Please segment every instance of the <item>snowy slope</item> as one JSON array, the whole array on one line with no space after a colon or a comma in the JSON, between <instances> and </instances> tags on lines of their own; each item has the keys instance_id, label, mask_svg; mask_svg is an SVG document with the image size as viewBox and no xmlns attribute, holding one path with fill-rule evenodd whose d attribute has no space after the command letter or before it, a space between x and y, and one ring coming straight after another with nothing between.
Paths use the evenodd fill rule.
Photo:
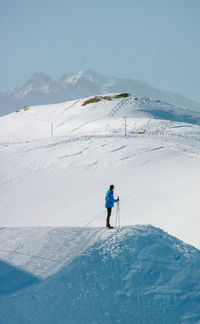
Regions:
<instances>
[{"instance_id":1,"label":"snowy slope","mask_svg":"<svg viewBox=\"0 0 200 324\"><path fill-rule=\"evenodd\" d=\"M1 208L0 219L0 226L105 226L104 194L111 182L116 185L116 195L120 194L121 202L121 225L144 224L151 224L161 228L189 243L199 247L199 201L200 175L199 170L200 160L199 151L200 127L196 125L169 120L153 119L147 132L141 135L134 134L134 130L143 129L148 120L150 115L147 110L151 113L155 106L155 101L149 101L144 108L142 104L143 98L136 100L132 97L108 101L104 100L99 102L82 106L84 99L55 105L31 107L27 110L23 110L0 118L1 157L0 162L1 184L0 189L2 193L0 197ZM159 105L161 114L169 108L168 104L156 102L157 110ZM127 114L127 137L124 137L124 114ZM54 128L54 137L51 138L51 122ZM189 114L195 118L195 114L191 110Z\"/></svg>"},{"instance_id":2,"label":"snowy slope","mask_svg":"<svg viewBox=\"0 0 200 324\"><path fill-rule=\"evenodd\" d=\"M53 122L54 131L54 135L58 136L87 135L94 134L111 135L115 132L119 135L124 135L123 120L120 119L125 116L129 118L128 123L128 129L130 133L139 127L144 127L147 122L149 117L152 116L157 119L185 122L200 125L200 113L189 109L177 106L148 97L138 97L130 95L126 98L116 99L109 101L103 100L97 103L91 103L85 106L81 106L88 98L56 104L37 106L28 106L11 114L1 117L0 122L0 137L1 141L24 140L44 138L49 138L51 131L51 125ZM141 122L139 119L141 116Z\"/></svg>"},{"instance_id":3,"label":"snowy slope","mask_svg":"<svg viewBox=\"0 0 200 324\"><path fill-rule=\"evenodd\" d=\"M19 228L3 229L0 236L1 250L1 276L5 280L4 285L0 287L0 315L2 324L19 323L41 324L70 323L100 323L169 324L196 324L200 322L199 296L200 282L199 278L200 256L199 251L156 228L149 226L135 226L107 232L103 229L81 228ZM15 247L12 240L16 242Z\"/></svg>"},{"instance_id":4,"label":"snowy slope","mask_svg":"<svg viewBox=\"0 0 200 324\"><path fill-rule=\"evenodd\" d=\"M87 98L53 105L33 106L0 118L0 279L0 324L42 323L109 323L200 324L199 301L200 275L199 234L200 222L199 218L200 162L199 146L200 134L199 117L198 113L149 98L129 96L121 99L106 100L82 106ZM121 230L105 231L105 220L104 195L110 184L115 184L115 196L120 195ZM151 115L154 117L145 133L140 135L133 133L144 128ZM189 246L164 232L161 229L196 247ZM124 116L127 117L127 137L124 136ZM110 222L115 225L115 208ZM53 124L53 137L51 137L51 124Z\"/></svg>"}]
</instances>

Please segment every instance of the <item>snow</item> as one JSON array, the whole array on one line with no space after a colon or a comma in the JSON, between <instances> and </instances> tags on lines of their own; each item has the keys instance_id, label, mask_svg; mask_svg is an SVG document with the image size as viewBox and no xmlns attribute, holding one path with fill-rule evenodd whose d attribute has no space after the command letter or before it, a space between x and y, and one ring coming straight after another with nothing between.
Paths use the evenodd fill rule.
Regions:
<instances>
[{"instance_id":1,"label":"snow","mask_svg":"<svg viewBox=\"0 0 200 324\"><path fill-rule=\"evenodd\" d=\"M143 129L149 118L146 105L145 112L140 107L144 99L135 101L133 97L108 101L104 100L95 104L82 105L84 99L53 105L32 107L0 118L1 157L0 166L2 183L0 188L3 193L0 199L1 207L0 226L105 226L104 194L111 182L116 185L116 195L120 195L121 201L122 225L149 224L159 227L178 237L187 243L200 247L199 234L199 199L200 177L199 173L200 157L199 153L200 127L196 125L168 120L152 119L147 134L135 135L134 130ZM124 114L127 114L127 137L124 137ZM153 100L148 100L150 114L155 104ZM54 128L54 137L51 137L51 122ZM161 113L164 109L164 104L160 102Z\"/></svg>"},{"instance_id":2,"label":"snow","mask_svg":"<svg viewBox=\"0 0 200 324\"><path fill-rule=\"evenodd\" d=\"M183 109L152 98L130 96L126 98L107 100L82 106L84 99L44 106L32 106L0 118L0 227L0 273L3 284L0 288L0 306L1 323L160 323L184 324L200 323L199 302L199 268L200 258L199 221L200 157L199 150L200 130L198 113L188 109ZM115 184L115 196L120 196L120 213L121 229L106 231L104 202L105 194L110 184ZM135 135L134 130L144 129L151 115L154 115L145 134ZM127 137L124 136L124 116L127 116ZM111 224L115 225L115 208L112 213ZM53 137L51 137L51 124L53 124Z\"/></svg>"},{"instance_id":3,"label":"snow","mask_svg":"<svg viewBox=\"0 0 200 324\"><path fill-rule=\"evenodd\" d=\"M90 72L91 71L81 71L76 74L72 75L67 78L67 82L73 84L71 85L75 85L81 78L85 78L89 80L91 82L95 82L93 83L97 82L93 79L93 74L95 75L95 74Z\"/></svg>"},{"instance_id":4,"label":"snow","mask_svg":"<svg viewBox=\"0 0 200 324\"><path fill-rule=\"evenodd\" d=\"M6 255L10 254L12 263L21 265L17 272L14 265L4 275L7 284L0 291L1 306L0 311L2 323L117 323L199 323L200 314L199 309L199 278L200 256L199 250L187 245L159 229L148 226L137 226L108 231L104 229L86 228L23 228L3 229L0 239L5 256L1 266L2 270L8 268ZM12 246L15 240L16 246Z\"/></svg>"}]
</instances>

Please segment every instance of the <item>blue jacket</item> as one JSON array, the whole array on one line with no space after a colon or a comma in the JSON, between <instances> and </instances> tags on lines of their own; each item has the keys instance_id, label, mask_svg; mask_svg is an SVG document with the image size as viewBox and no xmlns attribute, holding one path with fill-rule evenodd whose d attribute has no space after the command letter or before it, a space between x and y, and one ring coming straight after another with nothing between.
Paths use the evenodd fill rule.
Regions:
<instances>
[{"instance_id":1,"label":"blue jacket","mask_svg":"<svg viewBox=\"0 0 200 324\"><path fill-rule=\"evenodd\" d=\"M116 202L119 200L114 199L114 195L113 190L109 189L106 194L105 201L105 207L108 208L112 208L114 206L114 202Z\"/></svg>"}]
</instances>

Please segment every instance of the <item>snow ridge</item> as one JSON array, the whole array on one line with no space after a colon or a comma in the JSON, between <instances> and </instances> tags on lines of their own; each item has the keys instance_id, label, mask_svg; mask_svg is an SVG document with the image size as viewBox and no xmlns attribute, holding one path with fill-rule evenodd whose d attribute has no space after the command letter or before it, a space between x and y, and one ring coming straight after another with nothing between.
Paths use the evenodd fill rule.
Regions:
<instances>
[{"instance_id":1,"label":"snow ridge","mask_svg":"<svg viewBox=\"0 0 200 324\"><path fill-rule=\"evenodd\" d=\"M173 323L190 324L197 323L200 316L199 305L200 299L199 294L200 284L199 280L200 252L194 248L169 235L161 230L150 226L137 226L133 227L126 227L108 232L104 231L104 238L102 230L98 241L76 256L77 251L74 251L74 260L69 264L63 264L59 271L46 279L21 290L20 289L13 294L9 294L9 298L1 294L1 306L0 313L3 324L13 323L75 323L137 323L164 324ZM73 229L67 228L62 232L69 241L73 238ZM61 231L53 228L55 239ZM82 237L89 231L85 227L82 231ZM10 308L15 308L15 312L8 312ZM42 239L43 230L38 233ZM34 252L34 239L32 246Z\"/></svg>"}]
</instances>

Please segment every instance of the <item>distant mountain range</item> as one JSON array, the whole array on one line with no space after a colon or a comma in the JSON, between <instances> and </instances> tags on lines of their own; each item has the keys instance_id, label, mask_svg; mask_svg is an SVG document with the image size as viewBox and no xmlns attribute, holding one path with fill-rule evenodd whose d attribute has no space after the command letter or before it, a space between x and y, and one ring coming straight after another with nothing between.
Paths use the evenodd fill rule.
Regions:
<instances>
[{"instance_id":1,"label":"distant mountain range","mask_svg":"<svg viewBox=\"0 0 200 324\"><path fill-rule=\"evenodd\" d=\"M146 83L139 80L127 79L105 76L90 70L85 70L72 75L64 74L56 81L51 79L45 72L38 71L21 87L16 87L11 89L7 92L0 92L0 115L4 115L26 106L45 104L51 104L95 95L120 92L129 92L138 96L152 97L175 105L189 108L193 110L200 110L200 104L196 102L177 94L161 90L151 86Z\"/></svg>"}]
</instances>

